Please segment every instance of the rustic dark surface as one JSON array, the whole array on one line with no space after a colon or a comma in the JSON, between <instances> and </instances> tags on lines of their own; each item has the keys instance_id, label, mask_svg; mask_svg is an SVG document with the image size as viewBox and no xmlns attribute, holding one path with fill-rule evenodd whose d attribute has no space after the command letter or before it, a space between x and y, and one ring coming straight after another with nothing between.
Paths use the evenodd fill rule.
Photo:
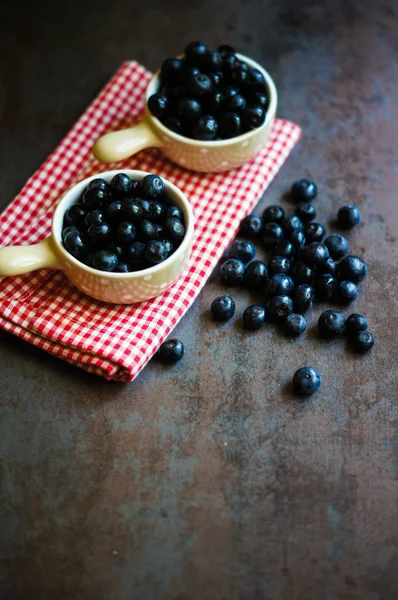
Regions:
<instances>
[{"instance_id":1,"label":"rustic dark surface","mask_svg":"<svg viewBox=\"0 0 398 600\"><path fill-rule=\"evenodd\" d=\"M362 208L363 222L350 236L352 248L368 261L370 273L354 309L367 315L377 342L371 354L355 357L340 343L320 343L313 332L318 312L311 312L308 336L291 343L269 328L251 335L243 332L239 321L219 327L212 323L207 308L221 289L215 276L174 332L186 343L186 360L171 369L150 364L132 385L109 383L69 366L4 333L0 333L1 410L0 461L2 488L0 538L0 596L2 600L352 600L392 600L398 598L398 571L397 312L398 150L397 3L393 0L375 1L211 0L144 3L135 1L54 3L48 0L32 3L2 2L0 10L0 208L7 204L54 147L124 59L135 58L153 70L165 56L176 54L187 41L201 37L213 46L227 41L262 62L274 76L280 92L280 115L301 124L305 134L260 205L277 201L295 177L311 175L321 187L317 203L321 220L330 220L341 203L354 200ZM297 402L287 385L294 371L307 363L320 369L324 386L311 401ZM247 292L234 292L240 314L251 299Z\"/></svg>"}]
</instances>

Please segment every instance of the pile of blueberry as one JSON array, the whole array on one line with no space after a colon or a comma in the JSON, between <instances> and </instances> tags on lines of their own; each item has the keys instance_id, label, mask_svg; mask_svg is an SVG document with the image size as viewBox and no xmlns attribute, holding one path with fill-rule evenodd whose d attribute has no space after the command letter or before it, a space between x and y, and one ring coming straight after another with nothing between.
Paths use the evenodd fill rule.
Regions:
<instances>
[{"instance_id":1,"label":"pile of blueberry","mask_svg":"<svg viewBox=\"0 0 398 600\"><path fill-rule=\"evenodd\" d=\"M261 126L265 121L269 100L264 76L259 70L251 67L236 56L235 51L231 46L224 45L215 50L209 50L203 42L192 42L186 46L184 58L169 58L163 62L160 72L160 90L149 98L148 107L152 114L159 119L166 127L188 138L210 141L221 139L229 139Z\"/></svg>"},{"instance_id":2,"label":"pile of blueberry","mask_svg":"<svg viewBox=\"0 0 398 600\"><path fill-rule=\"evenodd\" d=\"M102 271L125 273L146 269L164 261L174 252L183 240L185 233L184 217L181 209L170 201L165 190L163 180L155 175L146 175L142 181L133 180L125 173L117 173L109 183L100 178L93 179L82 194L80 199L67 210L64 217L62 240L67 251L86 265Z\"/></svg>"},{"instance_id":3,"label":"pile of blueberry","mask_svg":"<svg viewBox=\"0 0 398 600\"><path fill-rule=\"evenodd\" d=\"M320 224L315 222L316 208L312 202L317 196L317 186L306 178L293 183L290 194L292 201L297 204L294 214L287 215L281 206L275 205L267 207L261 216L250 215L241 222L240 235L247 239L233 241L228 259L222 263L220 270L221 281L228 286L244 286L264 293L264 304L248 306L243 314L243 326L250 330L259 329L267 322L280 324L286 335L296 337L304 333L308 324L304 315L312 306L314 302L332 302L345 307L358 298L358 285L367 275L367 265L359 256L349 255L349 244L345 236L338 234L326 235L326 229ZM326 338L336 337L346 333L355 351L366 352L374 345L373 335L367 330L367 319L360 314L352 314L347 320L340 311L328 310L321 314L318 325L320 336ZM320 387L320 376L312 369L296 373L293 383L297 393L312 393ZM210 307L215 319L219 321L228 321L235 314L235 302L230 296L225 295L215 299ZM337 222L342 229L352 228L360 222L360 211L355 205L345 205L338 211ZM268 264L254 259L256 250L253 241L260 241L270 255Z\"/></svg>"}]
</instances>

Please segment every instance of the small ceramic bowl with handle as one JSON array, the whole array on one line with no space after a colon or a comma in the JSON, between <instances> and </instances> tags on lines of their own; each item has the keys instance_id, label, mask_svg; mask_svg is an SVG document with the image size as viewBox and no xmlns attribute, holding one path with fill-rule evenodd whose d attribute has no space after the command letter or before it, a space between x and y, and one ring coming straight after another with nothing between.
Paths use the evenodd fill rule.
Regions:
<instances>
[{"instance_id":1,"label":"small ceramic bowl with handle","mask_svg":"<svg viewBox=\"0 0 398 600\"><path fill-rule=\"evenodd\" d=\"M129 304L144 301L157 296L173 285L184 270L191 252L194 234L194 219L191 207L186 197L175 185L164 179L165 189L170 200L182 210L184 216L186 233L180 245L172 255L160 264L143 270L127 273L106 272L91 268L74 257L64 247L61 239L64 216L67 209L78 200L91 180L100 177L109 182L121 170L113 170L94 175L83 180L69 190L59 202L53 215L51 235L43 241L35 245L5 247L0 249L0 276L13 276L44 268L62 269L71 282L84 293L100 301L119 304ZM136 180L142 180L148 173L124 168L123 173Z\"/></svg>"},{"instance_id":2,"label":"small ceramic bowl with handle","mask_svg":"<svg viewBox=\"0 0 398 600\"><path fill-rule=\"evenodd\" d=\"M276 114L277 104L277 91L274 83L267 71L256 62L240 53L237 57L262 73L265 79L269 100L269 104L264 123L259 127L233 138L213 141L205 141L188 138L178 134L169 129L150 113L148 106L148 100L150 96L158 91L160 84L160 71L157 71L147 87L145 101L146 115L136 126L105 134L96 141L93 147L93 153L98 160L105 163L116 162L126 159L146 148L155 147L161 148L165 155L174 162L183 167L194 171L205 172L222 172L238 167L250 160L258 153L268 140Z\"/></svg>"}]
</instances>

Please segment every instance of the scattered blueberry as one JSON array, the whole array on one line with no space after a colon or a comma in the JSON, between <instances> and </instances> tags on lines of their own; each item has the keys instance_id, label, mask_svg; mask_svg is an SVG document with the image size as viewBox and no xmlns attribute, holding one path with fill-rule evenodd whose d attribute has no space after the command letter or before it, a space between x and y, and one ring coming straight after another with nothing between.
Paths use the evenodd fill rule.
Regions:
<instances>
[{"instance_id":1,"label":"scattered blueberry","mask_svg":"<svg viewBox=\"0 0 398 600\"><path fill-rule=\"evenodd\" d=\"M309 223L306 223L303 228L304 233L308 244L314 242L318 242L322 241L326 234L326 231L324 227L318 223L313 222Z\"/></svg>"},{"instance_id":2,"label":"scattered blueberry","mask_svg":"<svg viewBox=\"0 0 398 600\"><path fill-rule=\"evenodd\" d=\"M359 353L364 353L368 351L373 347L374 343L374 338L371 332L367 331L360 331L353 335L351 341L354 349Z\"/></svg>"},{"instance_id":3,"label":"scattered blueberry","mask_svg":"<svg viewBox=\"0 0 398 600\"><path fill-rule=\"evenodd\" d=\"M251 305L246 308L243 314L243 322L246 329L252 330L256 330L260 328L265 324L266 316L266 312L264 307L259 305Z\"/></svg>"},{"instance_id":4,"label":"scattered blueberry","mask_svg":"<svg viewBox=\"0 0 398 600\"><path fill-rule=\"evenodd\" d=\"M282 241L277 242L271 252L275 255L282 256L290 259L294 256L295 252L295 248L293 244L289 241L285 240L280 240Z\"/></svg>"},{"instance_id":5,"label":"scattered blueberry","mask_svg":"<svg viewBox=\"0 0 398 600\"><path fill-rule=\"evenodd\" d=\"M285 274L289 272L291 265L290 260L283 256L273 256L268 263L268 267L270 271L274 274L280 274L284 273Z\"/></svg>"},{"instance_id":6,"label":"scattered blueberry","mask_svg":"<svg viewBox=\"0 0 398 600\"><path fill-rule=\"evenodd\" d=\"M290 236L290 241L293 246L296 250L302 248L306 245L307 241L304 233L300 230L294 230Z\"/></svg>"},{"instance_id":7,"label":"scattered blueberry","mask_svg":"<svg viewBox=\"0 0 398 600\"><path fill-rule=\"evenodd\" d=\"M257 288L255 289L263 290L268 279L268 270L266 265L261 261L257 260L248 264L246 268L246 277L245 282L248 287Z\"/></svg>"},{"instance_id":8,"label":"scattered blueberry","mask_svg":"<svg viewBox=\"0 0 398 600\"><path fill-rule=\"evenodd\" d=\"M324 264L328 260L329 256L329 252L326 246L321 243L317 242L313 242L307 246L303 250L303 259L308 265L313 266L318 266Z\"/></svg>"},{"instance_id":9,"label":"scattered blueberry","mask_svg":"<svg viewBox=\"0 0 398 600\"><path fill-rule=\"evenodd\" d=\"M183 358L185 349L183 344L180 340L176 339L171 339L166 341L161 345L156 354L156 358L162 362L166 364L170 364L179 362Z\"/></svg>"},{"instance_id":10,"label":"scattered blueberry","mask_svg":"<svg viewBox=\"0 0 398 600\"><path fill-rule=\"evenodd\" d=\"M295 262L292 266L290 273L289 273L296 285L305 284L311 284L314 279L315 271L313 267L307 265L303 262Z\"/></svg>"},{"instance_id":11,"label":"scattered blueberry","mask_svg":"<svg viewBox=\"0 0 398 600\"><path fill-rule=\"evenodd\" d=\"M361 216L358 207L354 205L350 204L342 207L338 210L337 218L340 226L345 229L351 228L359 224Z\"/></svg>"},{"instance_id":12,"label":"scattered blueberry","mask_svg":"<svg viewBox=\"0 0 398 600\"><path fill-rule=\"evenodd\" d=\"M271 277L268 282L266 289L266 293L268 297L274 296L291 295L294 289L294 283L292 279L287 275L283 274L279 274Z\"/></svg>"},{"instance_id":13,"label":"scattered blueberry","mask_svg":"<svg viewBox=\"0 0 398 600\"><path fill-rule=\"evenodd\" d=\"M329 251L330 256L335 260L339 260L345 256L348 252L349 248L349 244L347 240L343 235L337 234L333 234L325 238L324 243Z\"/></svg>"},{"instance_id":14,"label":"scattered blueberry","mask_svg":"<svg viewBox=\"0 0 398 600\"><path fill-rule=\"evenodd\" d=\"M330 257L324 262L319 264L318 265L318 272L322 274L326 273L332 275L334 278L337 274L337 265L334 260Z\"/></svg>"},{"instance_id":15,"label":"scattered blueberry","mask_svg":"<svg viewBox=\"0 0 398 600\"><path fill-rule=\"evenodd\" d=\"M292 337L297 337L302 334L303 334L306 329L307 325L307 320L300 314L292 313L287 316L283 324L285 334Z\"/></svg>"},{"instance_id":16,"label":"scattered blueberry","mask_svg":"<svg viewBox=\"0 0 398 600\"><path fill-rule=\"evenodd\" d=\"M243 282L245 275L245 264L239 259L232 258L222 263L220 271L221 281L228 285L239 285Z\"/></svg>"},{"instance_id":17,"label":"scattered blueberry","mask_svg":"<svg viewBox=\"0 0 398 600\"><path fill-rule=\"evenodd\" d=\"M338 271L339 278L342 280L346 280L351 281L355 283L359 283L366 277L368 270L366 263L362 259L358 257L353 255L349 255L342 259L339 264Z\"/></svg>"},{"instance_id":18,"label":"scattered blueberry","mask_svg":"<svg viewBox=\"0 0 398 600\"><path fill-rule=\"evenodd\" d=\"M315 206L309 202L305 202L300 204L295 208L295 213L300 219L304 223L311 221L316 218L317 211Z\"/></svg>"},{"instance_id":19,"label":"scattered blueberry","mask_svg":"<svg viewBox=\"0 0 398 600\"><path fill-rule=\"evenodd\" d=\"M283 230L279 224L272 222L266 222L263 229L262 237L265 247L272 248L275 244L283 239Z\"/></svg>"},{"instance_id":20,"label":"scattered blueberry","mask_svg":"<svg viewBox=\"0 0 398 600\"><path fill-rule=\"evenodd\" d=\"M307 179L301 179L294 182L291 188L290 194L293 201L299 203L307 202L313 200L317 195L317 186L311 180Z\"/></svg>"},{"instance_id":21,"label":"scattered blueberry","mask_svg":"<svg viewBox=\"0 0 398 600\"><path fill-rule=\"evenodd\" d=\"M353 313L347 318L346 323L346 333L349 335L353 335L368 329L368 322L367 318L362 315L357 313Z\"/></svg>"},{"instance_id":22,"label":"scattered blueberry","mask_svg":"<svg viewBox=\"0 0 398 600\"><path fill-rule=\"evenodd\" d=\"M285 217L282 221L282 223L281 223L287 237L289 237L294 231L303 229L303 224L299 218L295 215L290 215L292 216Z\"/></svg>"},{"instance_id":23,"label":"scattered blueberry","mask_svg":"<svg viewBox=\"0 0 398 600\"><path fill-rule=\"evenodd\" d=\"M337 301L340 305L348 305L357 299L358 295L358 289L355 283L348 281L341 281L338 286L336 291Z\"/></svg>"},{"instance_id":24,"label":"scattered blueberry","mask_svg":"<svg viewBox=\"0 0 398 600\"><path fill-rule=\"evenodd\" d=\"M248 263L254 258L255 254L255 248L253 244L249 242L240 240L236 240L231 244L230 255L232 258L236 258L240 260L244 263Z\"/></svg>"},{"instance_id":25,"label":"scattered blueberry","mask_svg":"<svg viewBox=\"0 0 398 600\"><path fill-rule=\"evenodd\" d=\"M270 320L277 323L279 322L283 322L289 314L290 315L293 311L293 301L289 296L285 295L279 295L271 298L268 302L266 306L267 314Z\"/></svg>"},{"instance_id":26,"label":"scattered blueberry","mask_svg":"<svg viewBox=\"0 0 398 600\"><path fill-rule=\"evenodd\" d=\"M311 367L302 367L295 372L293 378L293 387L296 394L307 396L314 394L320 388L321 384L321 379L320 375L317 370Z\"/></svg>"},{"instance_id":27,"label":"scattered blueberry","mask_svg":"<svg viewBox=\"0 0 398 600\"><path fill-rule=\"evenodd\" d=\"M277 205L272 205L265 208L262 215L263 219L265 223L280 223L285 216L285 211L281 206Z\"/></svg>"},{"instance_id":28,"label":"scattered blueberry","mask_svg":"<svg viewBox=\"0 0 398 600\"><path fill-rule=\"evenodd\" d=\"M240 233L245 236L254 238L258 236L262 230L263 225L263 221L261 217L256 215L249 215L245 218L244 218L240 225Z\"/></svg>"},{"instance_id":29,"label":"scattered blueberry","mask_svg":"<svg viewBox=\"0 0 398 600\"><path fill-rule=\"evenodd\" d=\"M315 293L317 301L326 301L331 300L334 296L338 286L338 282L332 275L328 274L321 274L317 276L315 284Z\"/></svg>"},{"instance_id":30,"label":"scattered blueberry","mask_svg":"<svg viewBox=\"0 0 398 600\"><path fill-rule=\"evenodd\" d=\"M314 291L313 287L307 284L301 284L295 288L292 294L294 309L300 314L304 313L311 308L314 296Z\"/></svg>"},{"instance_id":31,"label":"scattered blueberry","mask_svg":"<svg viewBox=\"0 0 398 600\"><path fill-rule=\"evenodd\" d=\"M235 312L235 302L230 296L224 295L218 297L214 299L211 305L211 310L214 317L217 321L225 322L232 318Z\"/></svg>"},{"instance_id":32,"label":"scattered blueberry","mask_svg":"<svg viewBox=\"0 0 398 600\"><path fill-rule=\"evenodd\" d=\"M340 312L332 310L325 310L320 316L318 322L318 327L321 337L328 338L335 338L339 336L344 333L346 320L343 314Z\"/></svg>"}]
</instances>

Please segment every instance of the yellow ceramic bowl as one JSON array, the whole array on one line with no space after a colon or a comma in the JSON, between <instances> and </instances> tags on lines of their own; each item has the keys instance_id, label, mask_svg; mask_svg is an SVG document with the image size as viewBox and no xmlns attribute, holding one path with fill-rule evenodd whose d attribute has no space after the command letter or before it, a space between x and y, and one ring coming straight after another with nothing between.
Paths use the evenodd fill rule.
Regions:
<instances>
[{"instance_id":1,"label":"yellow ceramic bowl","mask_svg":"<svg viewBox=\"0 0 398 600\"><path fill-rule=\"evenodd\" d=\"M93 146L93 152L96 158L104 163L115 162L126 159L145 148L158 147L162 149L166 156L179 165L191 170L203 172L221 172L240 166L254 157L265 144L269 136L276 113L277 105L277 93L275 85L269 74L258 63L243 55L237 54L239 58L262 73L265 79L269 97L269 106L264 124L258 128L236 137L218 141L207 141L196 140L184 137L168 129L156 118L150 113L147 103L150 96L159 90L159 70L154 76L147 87L146 96L146 116L134 127L106 134L98 139Z\"/></svg>"},{"instance_id":2,"label":"yellow ceramic bowl","mask_svg":"<svg viewBox=\"0 0 398 600\"><path fill-rule=\"evenodd\" d=\"M63 270L76 287L90 296L105 302L127 304L145 301L162 293L176 282L185 267L191 252L194 233L194 219L192 209L185 195L173 184L164 179L165 188L171 200L182 210L185 218L186 234L180 246L168 259L156 266L140 271L129 273L119 273L99 271L84 264L67 252L62 243L61 236L64 215L66 210L80 198L84 189L91 180L97 177L110 181L120 170L114 170L98 174L83 180L69 190L56 207L53 218L51 235L41 243L28 246L13 246L0 249L0 276L13 276L48 267ZM137 180L143 179L148 173L141 171L124 169L124 173Z\"/></svg>"}]
</instances>

